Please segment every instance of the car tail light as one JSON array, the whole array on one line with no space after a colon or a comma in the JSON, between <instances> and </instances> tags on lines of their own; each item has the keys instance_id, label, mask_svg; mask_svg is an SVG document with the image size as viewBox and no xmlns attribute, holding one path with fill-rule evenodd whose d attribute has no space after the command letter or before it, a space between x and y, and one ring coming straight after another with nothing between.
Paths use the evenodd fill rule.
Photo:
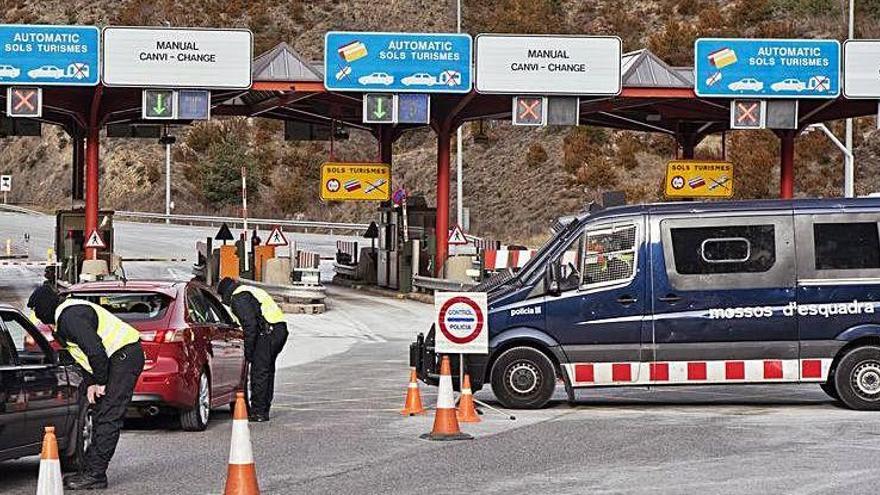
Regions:
<instances>
[{"instance_id":1,"label":"car tail light","mask_svg":"<svg viewBox=\"0 0 880 495\"><path fill-rule=\"evenodd\" d=\"M141 332L141 340L150 342L161 343L183 342L186 334L186 329L165 329L161 330Z\"/></svg>"}]
</instances>

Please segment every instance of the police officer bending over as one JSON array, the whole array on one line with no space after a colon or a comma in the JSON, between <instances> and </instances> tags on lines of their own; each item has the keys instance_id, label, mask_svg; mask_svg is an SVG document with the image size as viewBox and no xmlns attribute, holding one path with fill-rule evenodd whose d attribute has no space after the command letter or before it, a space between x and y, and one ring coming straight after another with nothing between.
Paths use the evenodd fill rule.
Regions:
<instances>
[{"instance_id":1,"label":"police officer bending over","mask_svg":"<svg viewBox=\"0 0 880 495\"><path fill-rule=\"evenodd\" d=\"M245 357L250 366L250 384L251 390L249 416L249 421L260 422L269 421L269 413L274 392L275 360L286 342L289 334L282 311L267 292L258 288L244 285L228 277L221 280L218 285L218 292L226 305L231 306L233 312L243 328L245 344Z\"/></svg>"},{"instance_id":2,"label":"police officer bending over","mask_svg":"<svg viewBox=\"0 0 880 495\"><path fill-rule=\"evenodd\" d=\"M83 385L89 402L96 405L93 415L93 435L91 444L85 454L82 472L64 477L64 487L71 490L85 490L107 488L106 471L117 446L127 405L131 400L134 388L144 365L144 354L140 343L138 331L99 305L72 298L62 301L59 295L49 287L45 285L38 288L32 295L29 302L38 318L47 325L54 325L54 338L65 347L77 364L85 370Z\"/></svg>"}]
</instances>

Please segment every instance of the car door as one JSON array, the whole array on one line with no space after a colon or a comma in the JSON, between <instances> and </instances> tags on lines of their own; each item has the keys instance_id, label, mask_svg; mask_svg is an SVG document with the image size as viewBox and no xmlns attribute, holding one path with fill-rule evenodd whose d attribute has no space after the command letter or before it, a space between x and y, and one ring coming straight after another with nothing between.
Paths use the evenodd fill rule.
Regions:
<instances>
[{"instance_id":1,"label":"car door","mask_svg":"<svg viewBox=\"0 0 880 495\"><path fill-rule=\"evenodd\" d=\"M26 416L28 442L41 443L44 426L55 426L58 435L63 436L68 430L68 405L70 390L68 386L66 370L55 362L54 354L36 328L20 313L13 311L0 311L0 315L16 350L27 409Z\"/></svg>"},{"instance_id":2,"label":"car door","mask_svg":"<svg viewBox=\"0 0 880 495\"><path fill-rule=\"evenodd\" d=\"M795 257L794 252L793 219L790 212L750 212L701 215L679 215L652 219L652 238L660 241L652 245L652 301L654 314L650 350L654 364L652 381L659 383L718 383L793 381L798 379L798 337L796 319L787 315L794 300Z\"/></svg>"},{"instance_id":3,"label":"car door","mask_svg":"<svg viewBox=\"0 0 880 495\"><path fill-rule=\"evenodd\" d=\"M231 379L229 375L229 349L230 345L226 331L220 326L218 317L205 300L203 292L198 285L193 284L187 287L186 296L189 319L194 331L203 336L206 341L210 342L210 350L211 356L210 365L212 397L215 397L228 387Z\"/></svg>"},{"instance_id":4,"label":"car door","mask_svg":"<svg viewBox=\"0 0 880 495\"><path fill-rule=\"evenodd\" d=\"M243 333L234 323L218 299L208 290L202 289L203 300L210 310L217 331L223 334L226 345L222 366L225 380L218 392L222 394L231 394L238 388L242 374L242 365L244 358L244 344Z\"/></svg>"},{"instance_id":5,"label":"car door","mask_svg":"<svg viewBox=\"0 0 880 495\"><path fill-rule=\"evenodd\" d=\"M30 441L30 437L25 430L26 414L26 402L22 385L21 375L13 342L0 319L0 459L16 457L18 452Z\"/></svg>"},{"instance_id":6,"label":"car door","mask_svg":"<svg viewBox=\"0 0 880 495\"><path fill-rule=\"evenodd\" d=\"M558 297L548 295L545 300L547 329L561 345L570 362L566 369L573 386L622 385L639 381L642 366L641 339L646 310L645 301L646 279L645 270L639 270L639 262L645 256L644 237L644 218L636 217L588 225L585 232L567 253L574 249L581 254L576 262L579 268L578 283L567 285ZM572 255L563 253L563 260Z\"/></svg>"}]
</instances>

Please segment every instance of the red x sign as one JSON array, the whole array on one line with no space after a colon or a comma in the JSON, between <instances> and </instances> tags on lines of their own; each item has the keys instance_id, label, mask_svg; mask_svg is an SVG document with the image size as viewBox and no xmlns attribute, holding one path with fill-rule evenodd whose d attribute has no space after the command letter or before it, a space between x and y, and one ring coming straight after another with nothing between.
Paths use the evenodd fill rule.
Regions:
<instances>
[{"instance_id":1,"label":"red x sign","mask_svg":"<svg viewBox=\"0 0 880 495\"><path fill-rule=\"evenodd\" d=\"M33 87L9 87L7 90L7 115L11 117L41 117L42 100L41 89Z\"/></svg>"},{"instance_id":2,"label":"red x sign","mask_svg":"<svg viewBox=\"0 0 880 495\"><path fill-rule=\"evenodd\" d=\"M514 125L544 125L544 107L545 101L544 97L514 97Z\"/></svg>"},{"instance_id":3,"label":"red x sign","mask_svg":"<svg viewBox=\"0 0 880 495\"><path fill-rule=\"evenodd\" d=\"M734 129L760 129L765 127L765 101L754 99L738 99L731 102L730 126Z\"/></svg>"},{"instance_id":4,"label":"red x sign","mask_svg":"<svg viewBox=\"0 0 880 495\"><path fill-rule=\"evenodd\" d=\"M737 103L738 111L737 121L740 123L756 123L758 119L758 115L756 113L759 103L753 103L745 105L741 103Z\"/></svg>"}]
</instances>

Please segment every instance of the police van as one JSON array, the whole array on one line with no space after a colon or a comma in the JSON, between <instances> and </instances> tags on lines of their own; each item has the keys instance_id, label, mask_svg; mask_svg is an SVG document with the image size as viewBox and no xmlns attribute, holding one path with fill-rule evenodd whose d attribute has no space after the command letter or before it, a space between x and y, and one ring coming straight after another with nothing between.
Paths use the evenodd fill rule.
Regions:
<instances>
[{"instance_id":1,"label":"police van","mask_svg":"<svg viewBox=\"0 0 880 495\"><path fill-rule=\"evenodd\" d=\"M762 201L657 204L597 209L557 221L552 238L519 273L503 272L475 288L489 294L489 354L468 356L465 364L475 390L487 382L504 407L537 408L547 403L560 379L573 402L575 389L594 387L722 384L816 383L828 394L852 409L880 410L880 198L830 200ZM438 368L433 328L410 346L410 359L421 380L436 385Z\"/></svg>"}]
</instances>

